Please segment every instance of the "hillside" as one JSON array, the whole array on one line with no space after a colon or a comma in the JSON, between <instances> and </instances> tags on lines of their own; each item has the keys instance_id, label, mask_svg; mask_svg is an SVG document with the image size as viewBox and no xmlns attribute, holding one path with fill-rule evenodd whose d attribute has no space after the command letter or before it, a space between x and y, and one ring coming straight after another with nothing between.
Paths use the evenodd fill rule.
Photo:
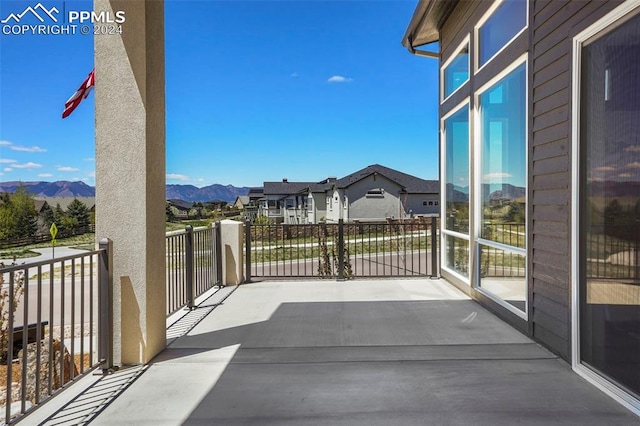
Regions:
<instances>
[{"instance_id":1,"label":"hillside","mask_svg":"<svg viewBox=\"0 0 640 426\"><path fill-rule=\"evenodd\" d=\"M45 182L23 182L13 181L11 182L0 182L0 192L14 192L19 185L25 186L32 195L39 197L95 197L95 188L80 181L72 182L67 181ZM203 201L221 200L229 202L233 202L237 196L248 194L249 187L236 187L232 185L224 185L215 184L199 188L192 185L166 185L166 199L179 199L192 202Z\"/></svg>"}]
</instances>

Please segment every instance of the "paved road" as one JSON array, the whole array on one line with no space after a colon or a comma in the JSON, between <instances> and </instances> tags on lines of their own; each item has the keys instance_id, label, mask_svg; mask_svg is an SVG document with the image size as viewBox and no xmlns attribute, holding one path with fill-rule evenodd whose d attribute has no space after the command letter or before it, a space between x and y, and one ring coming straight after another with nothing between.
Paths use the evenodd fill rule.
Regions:
<instances>
[{"instance_id":1,"label":"paved road","mask_svg":"<svg viewBox=\"0 0 640 426\"><path fill-rule=\"evenodd\" d=\"M35 257L25 258L16 260L20 264L24 263L29 264L52 259L54 250L50 247L44 248L31 249L35 252L40 253L40 255ZM62 247L55 247L55 258L58 258L85 253L87 251L66 247L60 246ZM2 262L6 265L10 265L13 259L4 259L0 259L0 262Z\"/></svg>"}]
</instances>

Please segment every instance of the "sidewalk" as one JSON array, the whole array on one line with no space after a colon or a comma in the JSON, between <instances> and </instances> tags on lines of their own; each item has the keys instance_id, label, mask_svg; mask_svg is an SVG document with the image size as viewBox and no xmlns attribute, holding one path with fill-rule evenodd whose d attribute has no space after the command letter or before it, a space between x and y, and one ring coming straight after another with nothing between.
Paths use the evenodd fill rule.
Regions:
<instances>
[{"instance_id":1,"label":"sidewalk","mask_svg":"<svg viewBox=\"0 0 640 426\"><path fill-rule=\"evenodd\" d=\"M394 280L267 282L242 285L225 300L207 300L183 319L197 325L177 339L148 366L124 370L89 384L75 401L86 410L91 401L100 401L101 407L81 419L95 425L207 425L214 424L237 425L544 425L638 425L640 419L571 371L569 366L475 303L442 280ZM77 424L81 417L70 402L42 424ZM63 400L50 402L26 419L25 425L52 410L51 404L64 405ZM99 399L109 394L117 397L106 402Z\"/></svg>"}]
</instances>

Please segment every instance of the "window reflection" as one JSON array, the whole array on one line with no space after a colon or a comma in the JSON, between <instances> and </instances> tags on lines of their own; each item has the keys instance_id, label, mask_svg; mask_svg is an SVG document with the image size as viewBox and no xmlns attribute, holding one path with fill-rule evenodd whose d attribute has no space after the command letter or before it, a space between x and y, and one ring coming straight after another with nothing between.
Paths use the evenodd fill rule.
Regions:
<instances>
[{"instance_id":1,"label":"window reflection","mask_svg":"<svg viewBox=\"0 0 640 426\"><path fill-rule=\"evenodd\" d=\"M582 361L636 395L640 395L640 138L640 63L636 60L640 55L640 17L636 16L583 48L581 69L580 146L581 197L580 202L580 317L581 341L580 352Z\"/></svg>"},{"instance_id":2,"label":"window reflection","mask_svg":"<svg viewBox=\"0 0 640 426\"><path fill-rule=\"evenodd\" d=\"M467 81L469 77L469 49L467 44L455 55L455 57L447 66L444 70L444 97L446 98Z\"/></svg>"},{"instance_id":3,"label":"window reflection","mask_svg":"<svg viewBox=\"0 0 640 426\"><path fill-rule=\"evenodd\" d=\"M485 245L480 245L480 255L479 259L480 269L480 287L485 290L524 312L526 311L526 293L527 289L526 278L526 256Z\"/></svg>"},{"instance_id":4,"label":"window reflection","mask_svg":"<svg viewBox=\"0 0 640 426\"><path fill-rule=\"evenodd\" d=\"M498 7L491 16L478 30L479 44L479 51L478 62L480 67L486 63L516 35L526 26L527 13L527 0L504 0Z\"/></svg>"},{"instance_id":5,"label":"window reflection","mask_svg":"<svg viewBox=\"0 0 640 426\"><path fill-rule=\"evenodd\" d=\"M445 237L445 261L446 267L468 278L469 248L469 242L465 240L447 235Z\"/></svg>"},{"instance_id":6,"label":"window reflection","mask_svg":"<svg viewBox=\"0 0 640 426\"><path fill-rule=\"evenodd\" d=\"M526 246L526 68L524 63L479 96L481 136L482 209L481 213L482 219L481 238L522 248Z\"/></svg>"},{"instance_id":7,"label":"window reflection","mask_svg":"<svg viewBox=\"0 0 640 426\"><path fill-rule=\"evenodd\" d=\"M446 204L446 229L462 233L468 234L469 230L469 116L468 109L466 105L458 112L446 119L444 123L445 135L446 162L445 166Z\"/></svg>"}]
</instances>

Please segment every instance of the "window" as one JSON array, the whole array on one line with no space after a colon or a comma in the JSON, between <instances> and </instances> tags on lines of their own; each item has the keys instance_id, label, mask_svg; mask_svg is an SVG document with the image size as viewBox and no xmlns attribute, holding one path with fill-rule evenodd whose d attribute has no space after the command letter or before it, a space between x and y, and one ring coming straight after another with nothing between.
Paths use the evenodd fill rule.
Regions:
<instances>
[{"instance_id":1,"label":"window","mask_svg":"<svg viewBox=\"0 0 640 426\"><path fill-rule=\"evenodd\" d=\"M476 198L477 214L480 220L476 226L478 262L477 287L503 305L525 319L527 311L527 292L526 255L527 233L526 225L527 199L527 163L526 159L527 137L527 67L525 54L508 67L492 81L478 91L477 97L478 119L476 141L479 152L479 163L476 176L476 190L480 192Z\"/></svg>"},{"instance_id":2,"label":"window","mask_svg":"<svg viewBox=\"0 0 640 426\"><path fill-rule=\"evenodd\" d=\"M371 189L367 191L366 196L368 198L380 198L384 197L384 189L382 188L374 188L376 189Z\"/></svg>"},{"instance_id":3,"label":"window","mask_svg":"<svg viewBox=\"0 0 640 426\"><path fill-rule=\"evenodd\" d=\"M456 273L465 279L468 285L470 252L469 233L469 143L470 139L469 126L469 105L466 101L462 105L456 108L441 121L443 150L442 155L442 189L445 209L442 222L442 264L443 268ZM439 201L434 201L434 206L439 206Z\"/></svg>"},{"instance_id":4,"label":"window","mask_svg":"<svg viewBox=\"0 0 640 426\"><path fill-rule=\"evenodd\" d=\"M445 99L465 83L469 78L469 46L468 37L452 57L448 59L443 66L442 78L443 84L443 96Z\"/></svg>"},{"instance_id":5,"label":"window","mask_svg":"<svg viewBox=\"0 0 640 426\"><path fill-rule=\"evenodd\" d=\"M469 232L469 109L466 105L444 120L445 160L444 174L445 192L445 204L446 229L466 234Z\"/></svg>"},{"instance_id":6,"label":"window","mask_svg":"<svg viewBox=\"0 0 640 426\"><path fill-rule=\"evenodd\" d=\"M481 230L480 235L484 239L525 249L526 239L525 225L526 221L526 86L526 64L522 63L511 72L479 95L480 146L481 152Z\"/></svg>"},{"instance_id":7,"label":"window","mask_svg":"<svg viewBox=\"0 0 640 426\"><path fill-rule=\"evenodd\" d=\"M595 371L640 401L640 276L640 167L640 142L638 138L640 117L640 63L636 60L640 54L640 13L630 18L603 19L606 24L599 23L578 36L583 41L576 46L579 60L575 65L577 74L574 86L579 102L575 105L577 126L574 130L578 136L574 143L578 156L574 165L579 183L574 190L578 201L574 216L579 224L576 230L577 262L576 279L578 323L579 363L589 366L589 371Z\"/></svg>"},{"instance_id":8,"label":"window","mask_svg":"<svg viewBox=\"0 0 640 426\"><path fill-rule=\"evenodd\" d=\"M527 24L527 0L505 0L496 2L496 6L492 7L488 13L484 21L477 30L477 41L478 39L477 58L478 68L480 68L490 60L523 30Z\"/></svg>"}]
</instances>

